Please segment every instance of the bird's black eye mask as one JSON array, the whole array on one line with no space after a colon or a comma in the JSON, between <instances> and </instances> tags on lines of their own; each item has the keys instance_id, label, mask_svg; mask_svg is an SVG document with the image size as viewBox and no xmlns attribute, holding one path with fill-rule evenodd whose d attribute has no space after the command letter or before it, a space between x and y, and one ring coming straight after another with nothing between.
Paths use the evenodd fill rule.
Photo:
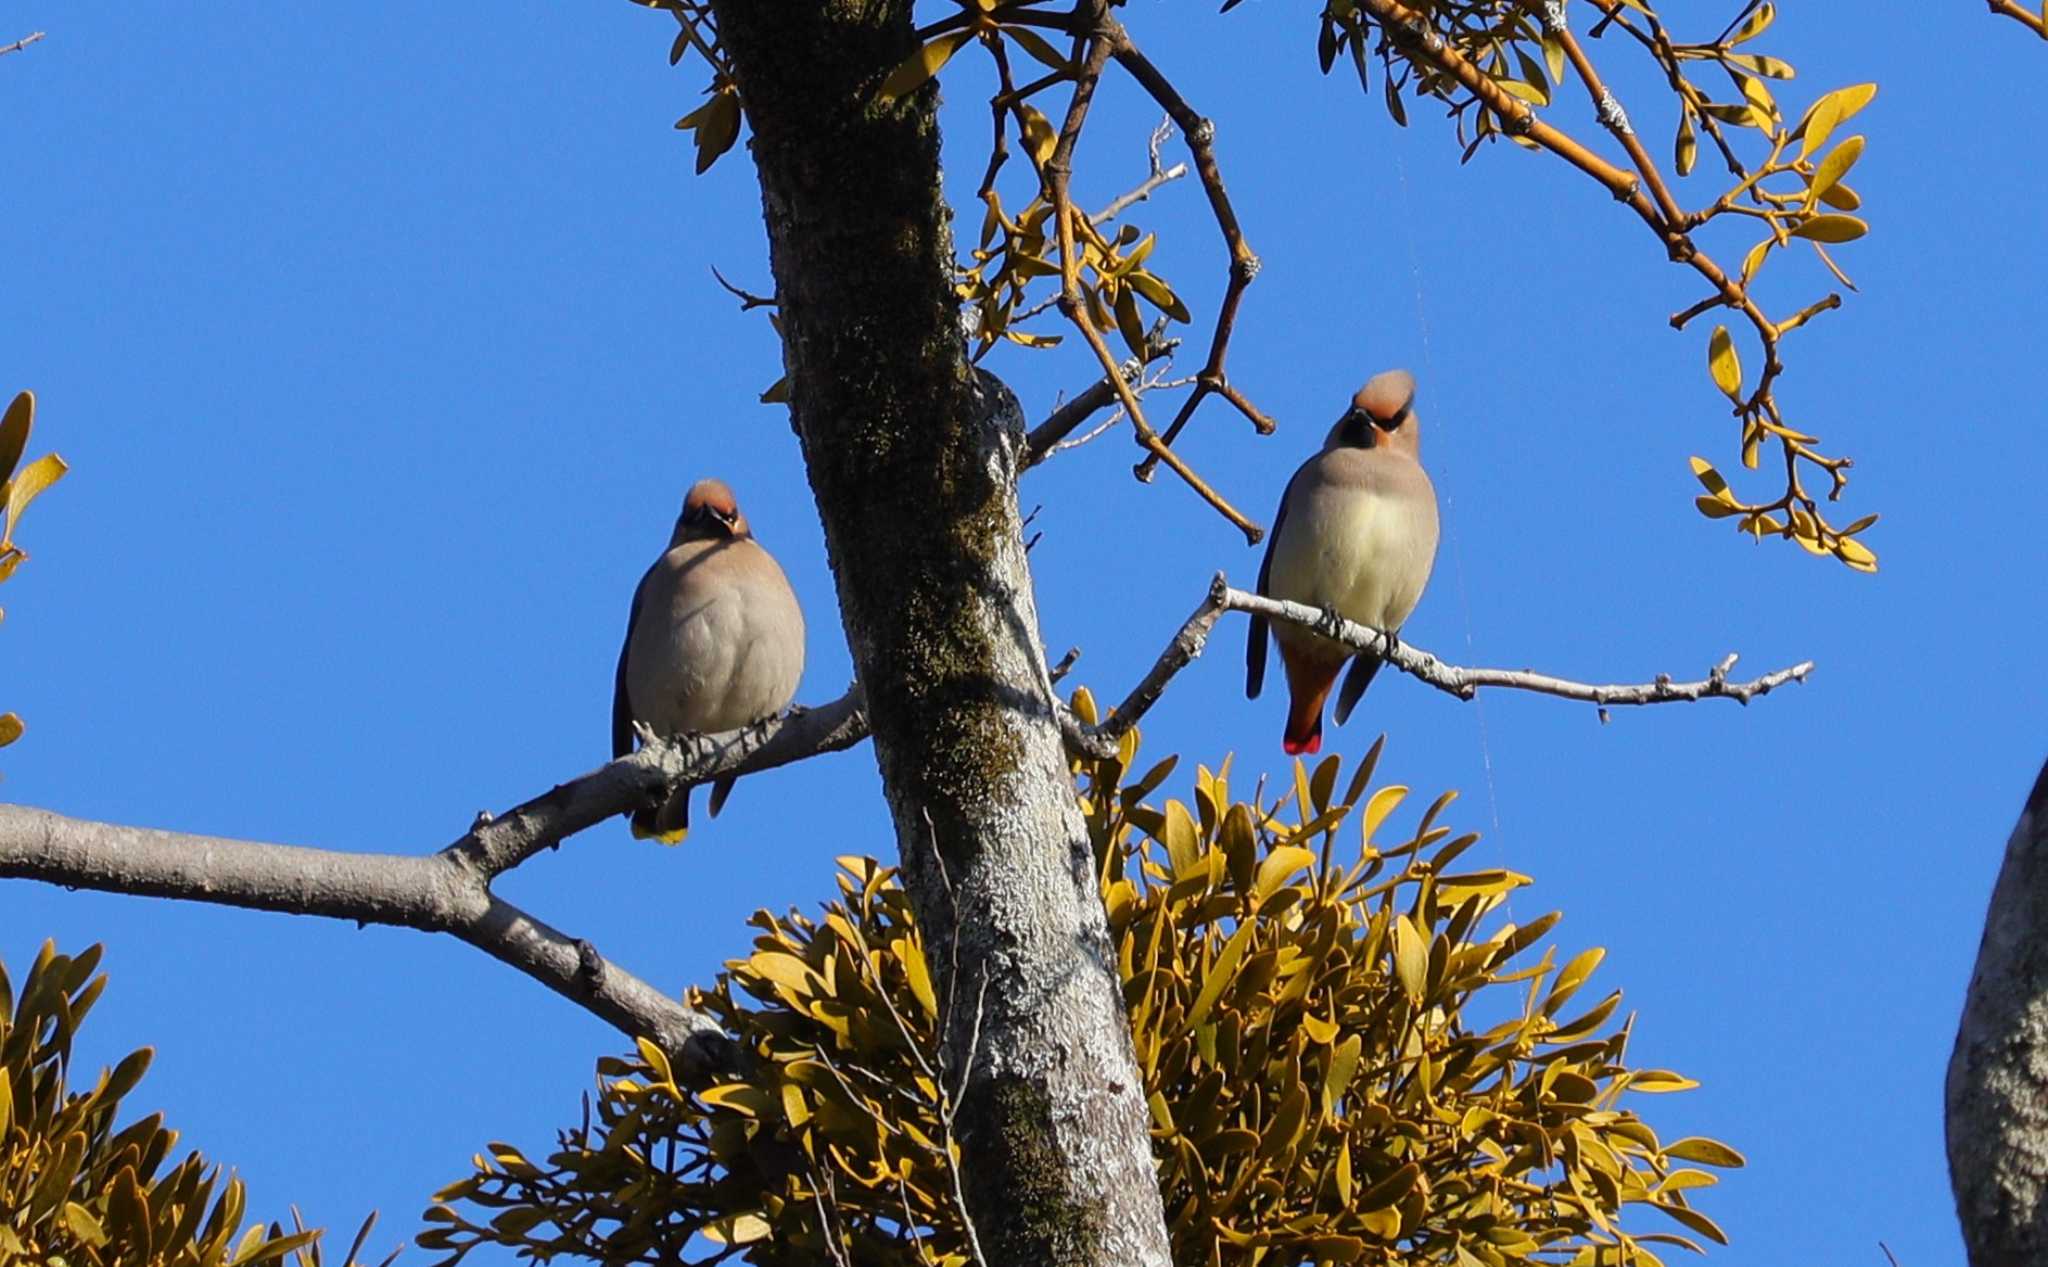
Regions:
<instances>
[{"instance_id":1,"label":"bird's black eye mask","mask_svg":"<svg viewBox=\"0 0 2048 1267\"><path fill-rule=\"evenodd\" d=\"M686 525L709 534L732 535L737 518L736 514L729 515L706 505L700 505L687 511L683 518Z\"/></svg>"},{"instance_id":2,"label":"bird's black eye mask","mask_svg":"<svg viewBox=\"0 0 2048 1267\"><path fill-rule=\"evenodd\" d=\"M1377 419L1364 410L1355 407L1347 412L1341 421L1341 436L1344 443L1351 446L1366 448L1376 447L1379 441L1378 432L1392 433L1407 421L1411 412L1410 407L1405 406L1386 420Z\"/></svg>"}]
</instances>

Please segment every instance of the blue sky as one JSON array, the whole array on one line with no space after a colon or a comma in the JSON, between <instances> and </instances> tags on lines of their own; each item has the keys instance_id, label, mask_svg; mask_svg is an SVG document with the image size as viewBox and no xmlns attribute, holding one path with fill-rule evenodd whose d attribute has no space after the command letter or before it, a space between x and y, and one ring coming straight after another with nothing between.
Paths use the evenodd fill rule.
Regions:
<instances>
[{"instance_id":1,"label":"blue sky","mask_svg":"<svg viewBox=\"0 0 2048 1267\"><path fill-rule=\"evenodd\" d=\"M1251 4L1229 15L1135 0L1128 23L1218 128L1221 160L1263 271L1245 306L1232 372L1283 425L1263 440L1220 404L1204 407L1182 451L1259 517L1361 379L1392 364L1413 367L1446 529L1434 583L1405 633L1446 658L1610 680L1696 674L1731 649L1754 671L1813 657L1814 680L1763 701L1616 712L1504 695L1467 705L1386 674L1332 745L1354 757L1388 730L1384 776L1428 794L1461 788L1449 821L1487 833L1474 856L1536 877L1518 912L1564 909L1560 947L1607 946L1598 981L1626 989L1642 1063L1684 1069L1705 1087L1640 1105L1663 1134L1715 1134L1751 1160L1702 1204L1735 1238L1713 1262L1880 1264L1879 1239L1911 1267L1961 1262L1940 1146L1941 1079L1998 854L2043 752L2042 421L2043 168L2026 157L2048 128L2040 44L1972 4L1912 7L1859 23L1836 6L1789 4L1761 48L1801 67L1780 98L1794 111L1830 86L1879 80L1856 185L1874 232L1839 255L1864 291L1787 342L1787 415L1859 459L1845 517L1881 510L1874 578L1696 517L1687 455L1734 467L1727 410L1704 372L1705 325L1674 335L1664 318L1699 295L1632 218L1563 165L1497 146L1460 169L1447 127L1422 109L1403 132L1346 77L1316 75L1310 11ZM0 35L50 34L0 65L7 160L0 392L38 391L38 442L75 468L26 520L31 560L6 588L0 690L31 730L0 757L6 797L84 817L339 848L420 852L605 757L611 670L630 594L694 478L726 477L811 615L804 701L833 699L850 679L819 530L785 414L754 401L780 370L767 322L735 311L708 271L769 289L757 194L741 152L699 180L673 120L695 106L703 75L665 65L670 20L618 1L396 6L13 4ZM84 1034L86 1064L153 1042L159 1060L135 1099L248 1178L254 1210L348 1227L375 1206L388 1242L489 1138L544 1147L620 1037L525 979L446 938L0 883L0 954L18 974L42 940L107 943L112 985ZM702 981L747 944L744 916L826 898L834 854L893 852L866 747L742 783L724 815L669 852L603 826L511 875L504 891L662 986ZM1120 696L1221 569L1249 584L1258 556L1169 476L1138 486L1121 430L1027 477L1045 642L1084 648L1077 678ZM1281 773L1279 699L1243 700L1236 618L1147 721L1147 750ZM1193 181L1171 186L1135 217L1165 239L1153 261L1206 321L1224 280L1221 250ZM1098 106L1076 190L1093 205L1141 178L1153 111L1120 84ZM986 138L979 66L948 75L951 187L970 193ZM1092 377L1083 350L996 359L1034 417ZM1637 76L1619 80L1654 153L1669 153L1668 122ZM1782 313L1825 291L1818 268L1795 262L1765 297ZM1555 120L1589 136L1589 109L1567 99ZM1681 201L1715 195L1705 162Z\"/></svg>"}]
</instances>

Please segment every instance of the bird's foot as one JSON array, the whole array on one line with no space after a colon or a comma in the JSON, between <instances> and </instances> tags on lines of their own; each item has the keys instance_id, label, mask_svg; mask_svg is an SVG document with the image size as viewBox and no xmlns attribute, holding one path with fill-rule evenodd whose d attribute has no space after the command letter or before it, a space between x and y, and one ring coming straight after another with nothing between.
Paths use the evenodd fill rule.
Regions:
<instances>
[{"instance_id":1,"label":"bird's foot","mask_svg":"<svg viewBox=\"0 0 2048 1267\"><path fill-rule=\"evenodd\" d=\"M1317 633L1335 641L1338 637L1347 619L1332 606L1324 606L1314 628Z\"/></svg>"}]
</instances>

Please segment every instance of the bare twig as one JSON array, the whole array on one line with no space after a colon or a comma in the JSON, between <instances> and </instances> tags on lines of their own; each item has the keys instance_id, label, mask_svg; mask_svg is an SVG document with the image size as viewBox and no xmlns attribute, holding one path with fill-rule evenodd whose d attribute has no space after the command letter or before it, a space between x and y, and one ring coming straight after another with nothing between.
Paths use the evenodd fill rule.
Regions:
<instances>
[{"instance_id":1,"label":"bare twig","mask_svg":"<svg viewBox=\"0 0 2048 1267\"><path fill-rule=\"evenodd\" d=\"M1149 173L1147 179L1139 185L1116 198L1101 211L1090 217L1091 223L1098 227L1108 224L1134 204L1146 201L1160 186L1185 177L1190 170L1184 162L1175 163L1170 169L1162 167L1160 152L1162 144L1173 133L1173 124L1170 117L1163 120L1150 136L1148 143Z\"/></svg>"},{"instance_id":2,"label":"bare twig","mask_svg":"<svg viewBox=\"0 0 2048 1267\"><path fill-rule=\"evenodd\" d=\"M2006 16L2026 26L2044 39L2048 39L2048 13L2033 11L2014 0L1987 0L1992 14Z\"/></svg>"},{"instance_id":3,"label":"bare twig","mask_svg":"<svg viewBox=\"0 0 2048 1267\"><path fill-rule=\"evenodd\" d=\"M1047 456L1052 456L1091 443L1128 416L1119 403L1103 421L1080 436L1062 440L1052 446ZM1196 381L1195 376L1168 378L1166 370L1133 383L1133 392L1141 397L1149 391L1189 386Z\"/></svg>"},{"instance_id":4,"label":"bare twig","mask_svg":"<svg viewBox=\"0 0 2048 1267\"><path fill-rule=\"evenodd\" d=\"M749 311L758 307L779 308L780 299L770 296L761 296L745 290L728 281L714 265L711 269L718 284L740 301L741 311Z\"/></svg>"},{"instance_id":5,"label":"bare twig","mask_svg":"<svg viewBox=\"0 0 2048 1267\"><path fill-rule=\"evenodd\" d=\"M1172 678L1201 654L1222 612L1236 610L1305 627L1359 652L1379 656L1392 666L1460 699L1470 699L1482 688L1524 690L1603 706L1631 706L1725 698L1744 704L1788 682L1804 680L1816 666L1809 660L1740 683L1726 676L1738 657L1731 652L1702 679L1678 683L1665 674L1640 684L1588 684L1529 671L1456 666L1379 631L1307 605L1264 597L1230 587L1223 573L1217 573L1204 600L1179 629L1152 668L1109 717L1069 739L1070 747L1099 756L1114 754L1117 741L1155 704Z\"/></svg>"},{"instance_id":6,"label":"bare twig","mask_svg":"<svg viewBox=\"0 0 2048 1267\"><path fill-rule=\"evenodd\" d=\"M1118 389L1111 377L1106 375L1059 407L1028 434L1020 469L1027 469L1040 463L1057 450L1067 436L1098 411L1117 402ZM1171 355L1181 345L1179 338L1163 338L1164 318L1148 331L1141 356L1126 358L1118 367L1117 374L1139 395L1143 389L1141 378L1144 368L1152 362Z\"/></svg>"},{"instance_id":7,"label":"bare twig","mask_svg":"<svg viewBox=\"0 0 2048 1267\"><path fill-rule=\"evenodd\" d=\"M8 45L0 48L0 56L21 51L27 47L44 39L46 34L38 30Z\"/></svg>"},{"instance_id":8,"label":"bare twig","mask_svg":"<svg viewBox=\"0 0 2048 1267\"><path fill-rule=\"evenodd\" d=\"M1162 462L1256 545L1265 530L1238 510L1179 457L1148 421L1129 383L1125 382L1082 293L1077 233L1095 234L1094 225L1073 207L1070 190L1073 156L1104 69L1112 56L1164 109L1185 138L1231 254L1230 282L1219 314L1209 358L1176 422L1181 424L1206 394L1219 393L1245 411L1263 433L1274 425L1226 383L1222 367L1242 291L1257 271L1259 263L1244 240L1215 161L1213 147L1214 125L1197 114L1140 52L1123 26L1110 16L1105 0L1085 0L1069 15L1032 15L1074 35L1073 92L1052 153L1039 167L1057 233L1061 313L1077 328L1095 355L1130 420L1136 441L1149 455L1138 471L1147 479L1155 463Z\"/></svg>"},{"instance_id":9,"label":"bare twig","mask_svg":"<svg viewBox=\"0 0 2048 1267\"><path fill-rule=\"evenodd\" d=\"M1169 425L1159 445L1135 469L1140 479L1149 480L1158 459L1174 464L1167 451L1206 395L1218 394L1242 412L1260 434L1271 434L1276 424L1228 381L1225 364L1243 295L1262 265L1245 238L1224 184L1214 151L1215 124L1195 111L1168 78L1144 56L1120 25L1115 59L1166 112L1184 136L1230 257L1228 282L1213 331L1209 355L1197 377L1196 388ZM1246 533L1254 545L1263 533Z\"/></svg>"}]
</instances>

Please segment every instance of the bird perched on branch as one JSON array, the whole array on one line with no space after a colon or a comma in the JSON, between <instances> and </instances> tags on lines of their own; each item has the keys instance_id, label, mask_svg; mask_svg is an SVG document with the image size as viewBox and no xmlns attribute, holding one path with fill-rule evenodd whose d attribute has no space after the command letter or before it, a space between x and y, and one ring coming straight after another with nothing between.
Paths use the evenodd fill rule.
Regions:
<instances>
[{"instance_id":1,"label":"bird perched on branch","mask_svg":"<svg viewBox=\"0 0 2048 1267\"><path fill-rule=\"evenodd\" d=\"M667 549L645 574L635 592L617 668L613 709L612 752L615 759L633 750L636 721L663 738L679 734L726 731L748 726L781 713L792 702L804 664L805 632L801 608L780 566L753 536L731 490L717 479L704 479L690 488ZM685 785L660 806L634 812L633 833L675 843L687 834L690 789ZM716 816L732 788L733 778L725 775L714 782L709 811Z\"/></svg>"},{"instance_id":2,"label":"bird perched on branch","mask_svg":"<svg viewBox=\"0 0 2048 1267\"><path fill-rule=\"evenodd\" d=\"M1432 484L1419 463L1419 423L1413 410L1414 379L1406 370L1391 370L1371 378L1329 432L1320 451L1298 468L1283 494L1259 577L1259 593L1328 610L1393 636L1417 604L1431 573L1440 530ZM1320 748L1324 703L1347 659L1353 661L1334 708L1335 721L1342 725L1383 662L1296 625L1281 623L1273 627L1292 697L1282 744L1288 754L1315 753ZM1247 651L1247 697L1256 699L1264 682L1268 619L1253 617Z\"/></svg>"}]
</instances>

